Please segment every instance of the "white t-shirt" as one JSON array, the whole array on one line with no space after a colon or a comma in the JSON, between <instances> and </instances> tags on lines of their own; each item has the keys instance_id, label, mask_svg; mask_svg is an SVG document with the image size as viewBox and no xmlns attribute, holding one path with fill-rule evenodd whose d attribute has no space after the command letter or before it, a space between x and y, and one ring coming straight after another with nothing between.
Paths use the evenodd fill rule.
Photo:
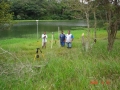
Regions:
<instances>
[{"instance_id":1,"label":"white t-shirt","mask_svg":"<svg viewBox=\"0 0 120 90\"><path fill-rule=\"evenodd\" d=\"M42 34L42 42L47 42L47 35L46 34Z\"/></svg>"},{"instance_id":2,"label":"white t-shirt","mask_svg":"<svg viewBox=\"0 0 120 90\"><path fill-rule=\"evenodd\" d=\"M72 42L73 38L73 35L71 34L66 34L66 42Z\"/></svg>"}]
</instances>

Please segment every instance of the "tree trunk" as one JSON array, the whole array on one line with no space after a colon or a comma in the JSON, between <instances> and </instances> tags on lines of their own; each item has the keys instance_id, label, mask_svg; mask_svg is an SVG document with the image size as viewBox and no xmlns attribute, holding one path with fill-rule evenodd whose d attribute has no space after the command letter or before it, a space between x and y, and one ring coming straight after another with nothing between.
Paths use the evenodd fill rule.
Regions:
<instances>
[{"instance_id":1,"label":"tree trunk","mask_svg":"<svg viewBox=\"0 0 120 90\"><path fill-rule=\"evenodd\" d=\"M96 29L97 21L96 16L96 12L94 10L94 41L96 44L96 37L97 37L96 33Z\"/></svg>"},{"instance_id":2,"label":"tree trunk","mask_svg":"<svg viewBox=\"0 0 120 90\"><path fill-rule=\"evenodd\" d=\"M90 31L89 18L89 13L86 12L86 16L87 24L88 33L87 31L88 35L87 37L89 40L90 36Z\"/></svg>"},{"instance_id":3,"label":"tree trunk","mask_svg":"<svg viewBox=\"0 0 120 90\"><path fill-rule=\"evenodd\" d=\"M107 17L108 15L107 21L108 19L108 24L109 24L107 32L108 32L108 46L107 47L108 51L112 51L113 45L116 37L117 31L117 25L118 23L116 19L116 21L112 20L112 17L114 13L110 10L109 9L108 13Z\"/></svg>"},{"instance_id":4,"label":"tree trunk","mask_svg":"<svg viewBox=\"0 0 120 90\"><path fill-rule=\"evenodd\" d=\"M113 47L114 42L116 37L117 31L117 22L111 22L110 27L109 25L108 36L108 46L107 47L108 51L111 51Z\"/></svg>"},{"instance_id":5,"label":"tree trunk","mask_svg":"<svg viewBox=\"0 0 120 90\"><path fill-rule=\"evenodd\" d=\"M88 51L90 44L89 46L90 40L90 31L89 18L89 13L87 12L85 12L86 16L87 24L88 31L87 32L87 39L85 47L86 47L86 51Z\"/></svg>"}]
</instances>

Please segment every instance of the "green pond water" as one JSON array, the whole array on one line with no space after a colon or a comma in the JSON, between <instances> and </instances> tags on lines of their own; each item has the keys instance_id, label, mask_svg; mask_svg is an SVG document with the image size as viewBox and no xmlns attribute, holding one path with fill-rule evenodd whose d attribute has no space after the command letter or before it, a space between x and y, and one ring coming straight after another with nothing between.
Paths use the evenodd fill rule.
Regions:
<instances>
[{"instance_id":1,"label":"green pond water","mask_svg":"<svg viewBox=\"0 0 120 90\"><path fill-rule=\"evenodd\" d=\"M38 21L38 27L37 24L36 20L34 21L26 21L13 24L13 26L9 29L11 30L8 30L0 31L0 38L6 38L21 37L34 37L36 38L35 34L36 35L37 33L37 26L38 28L38 35L39 37L41 33L42 34L45 30L48 34L49 33L58 31L58 27L59 29L60 30L74 30L74 28L78 27L82 27L86 26L86 22L84 20L72 21Z\"/></svg>"}]
</instances>

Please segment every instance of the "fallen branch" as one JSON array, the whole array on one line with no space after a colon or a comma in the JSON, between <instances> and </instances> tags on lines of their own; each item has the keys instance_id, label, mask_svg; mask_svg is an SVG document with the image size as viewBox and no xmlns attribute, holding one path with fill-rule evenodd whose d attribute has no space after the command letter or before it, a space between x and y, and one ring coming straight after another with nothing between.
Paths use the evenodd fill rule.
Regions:
<instances>
[{"instance_id":1,"label":"fallen branch","mask_svg":"<svg viewBox=\"0 0 120 90\"><path fill-rule=\"evenodd\" d=\"M18 58L14 55L8 51L3 49L3 48L0 47L0 49L4 52L2 53L7 53L16 59L19 60L22 65L23 65L21 61L18 59L20 58Z\"/></svg>"}]
</instances>

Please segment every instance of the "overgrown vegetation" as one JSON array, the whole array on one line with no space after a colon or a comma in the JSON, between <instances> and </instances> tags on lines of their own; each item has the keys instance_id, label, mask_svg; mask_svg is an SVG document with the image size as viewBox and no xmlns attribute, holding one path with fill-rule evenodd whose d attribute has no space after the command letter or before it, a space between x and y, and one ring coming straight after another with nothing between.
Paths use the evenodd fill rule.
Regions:
<instances>
[{"instance_id":1,"label":"overgrown vegetation","mask_svg":"<svg viewBox=\"0 0 120 90\"><path fill-rule=\"evenodd\" d=\"M4 0L0 0L0 31L3 30L5 30L9 28L11 24L11 21L13 17L13 15L14 14L10 13L10 2L8 2Z\"/></svg>"},{"instance_id":2,"label":"overgrown vegetation","mask_svg":"<svg viewBox=\"0 0 120 90\"><path fill-rule=\"evenodd\" d=\"M46 49L42 49L42 53L44 54L44 58L42 57L40 52L40 58L34 60L35 53L37 47L41 47L41 38L38 43L35 38L16 38L0 40L0 89L3 90L56 90L74 90L72 89L79 90L119 90L120 88L120 82L119 84L120 76L120 59L119 55L120 51L120 41L119 43L120 36L120 32L118 32L116 41L114 45L114 48L112 52L108 52L106 49L107 44L106 41L107 41L106 36L107 32L103 30L97 31L97 43L93 45L89 52L85 52L82 48L81 41L81 35L83 32L88 33L82 30L78 31L79 30L72 30L71 32L74 36L74 38L73 45L71 49L67 49L66 47L59 47L59 42L56 38L56 43L54 43L54 46L51 50L50 45L51 45L50 38L48 38L47 47ZM57 37L57 31L55 34L55 38L59 37L58 36ZM49 37L51 37L51 34L48 34ZM63 32L67 33L67 30ZM91 38L93 37L91 33ZM91 43L93 43L92 41L91 39Z\"/></svg>"},{"instance_id":3,"label":"overgrown vegetation","mask_svg":"<svg viewBox=\"0 0 120 90\"><path fill-rule=\"evenodd\" d=\"M35 19L46 20L69 20L74 19L71 17L71 13L69 9L68 11L68 6L65 5L64 1L63 1L59 3L58 1L54 0L16 0L14 1L15 0L11 1L12 3L11 12L14 12L14 19L17 20L31 20Z\"/></svg>"}]
</instances>

